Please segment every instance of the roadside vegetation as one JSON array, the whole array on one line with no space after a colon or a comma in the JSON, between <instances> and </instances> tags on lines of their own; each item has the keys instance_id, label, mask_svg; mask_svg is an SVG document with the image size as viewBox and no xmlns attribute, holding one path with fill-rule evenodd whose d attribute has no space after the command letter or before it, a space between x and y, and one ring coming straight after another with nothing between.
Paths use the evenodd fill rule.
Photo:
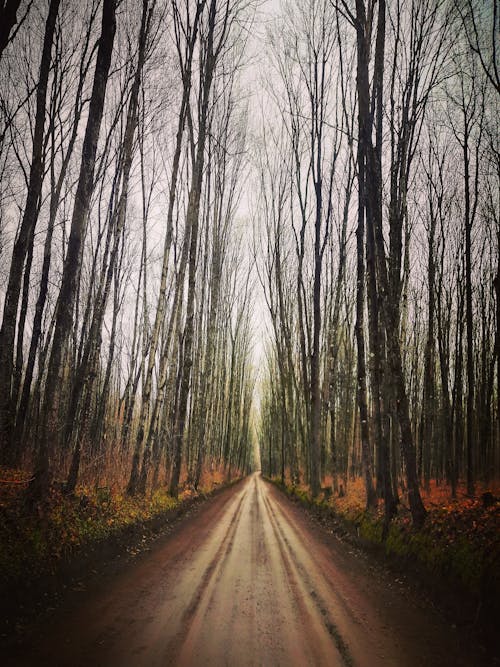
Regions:
<instances>
[{"instance_id":1,"label":"roadside vegetation","mask_svg":"<svg viewBox=\"0 0 500 667\"><path fill-rule=\"evenodd\" d=\"M65 495L60 487L52 485L50 494L43 505L35 513L26 511L23 490L30 480L22 470L0 468L0 589L5 589L17 583L24 584L41 576L56 574L63 564L69 562L83 552L119 540L123 552L134 546L135 539L127 540L127 535L143 533L145 537L159 528L190 505L191 501L206 497L215 490L225 485L223 470L216 470L211 474L205 473L197 490L186 484L181 488L177 498L172 497L163 486L147 496L129 496L118 486L79 486L71 496Z\"/></svg>"},{"instance_id":2,"label":"roadside vegetation","mask_svg":"<svg viewBox=\"0 0 500 667\"><path fill-rule=\"evenodd\" d=\"M324 487L320 495L313 498L307 485L293 485L289 479L283 484L278 476L270 480L291 498L299 503L339 536L352 541L379 555L399 572L403 573L444 607L449 606L453 616L469 627L481 627L490 641L496 641L496 620L500 611L500 531L500 485L478 485L478 495L472 499L467 495L465 483L458 486L456 499L451 499L447 485L437 485L434 481L422 494L427 513L425 524L418 529L413 526L407 498L402 495L398 514L385 531L384 510L380 503L376 509L366 509L364 484L360 478L351 481L344 496L339 498L332 495L329 487Z\"/></svg>"}]
</instances>

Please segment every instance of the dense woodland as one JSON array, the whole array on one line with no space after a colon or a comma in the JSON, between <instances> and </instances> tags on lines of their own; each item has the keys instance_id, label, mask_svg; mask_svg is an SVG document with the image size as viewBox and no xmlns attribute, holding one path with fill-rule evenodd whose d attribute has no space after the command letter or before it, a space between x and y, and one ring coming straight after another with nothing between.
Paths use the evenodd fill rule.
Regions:
<instances>
[{"instance_id":1,"label":"dense woodland","mask_svg":"<svg viewBox=\"0 0 500 667\"><path fill-rule=\"evenodd\" d=\"M0 253L2 320L0 335L0 463L3 469L30 472L24 488L27 505L39 504L56 484L70 495L83 483L118 485L134 497L165 485L175 497L183 484L198 486L203 475L219 469L228 477L251 470L257 445L264 473L309 486L314 497L330 483L335 495L344 494L353 478L363 477L369 508L383 499L386 525L396 513L401 494L406 494L415 525L427 515L419 492L433 481L448 485L453 497L463 482L472 497L478 484L498 479L500 470L499 80L498 59L499 11L495 0L307 0L255 3L239 0L4 0L0 6Z\"/></svg>"},{"instance_id":2,"label":"dense woodland","mask_svg":"<svg viewBox=\"0 0 500 667\"><path fill-rule=\"evenodd\" d=\"M165 483L175 497L181 482L197 486L204 471L223 467L227 475L249 469L251 452L250 414L254 377L250 362L250 275L235 215L242 187L245 122L238 79L247 19L243 3L92 0L87 2L2 2L1 105L1 252L3 308L0 348L1 463L12 468L23 466L33 471L27 490L29 503L44 499L54 482L72 494L80 481L126 485L129 495L144 494L148 489ZM17 22L8 28L8 17L16 11Z\"/></svg>"},{"instance_id":3,"label":"dense woodland","mask_svg":"<svg viewBox=\"0 0 500 667\"><path fill-rule=\"evenodd\" d=\"M433 480L449 486L453 497L461 480L472 497L478 481L491 483L499 473L500 368L499 349L499 144L498 3L492 2L422 0L363 2L289 2L270 35L269 61L274 73L267 100L273 109L256 152L260 187L256 214L264 224L257 261L272 325L262 403L261 447L264 470L297 483L304 471L314 496L319 494L323 477L328 476L336 493L343 494L352 477L364 477L367 505L373 507L383 497L386 526L395 513L403 491L407 496L414 524L420 525L427 515L419 491Z\"/></svg>"}]
</instances>

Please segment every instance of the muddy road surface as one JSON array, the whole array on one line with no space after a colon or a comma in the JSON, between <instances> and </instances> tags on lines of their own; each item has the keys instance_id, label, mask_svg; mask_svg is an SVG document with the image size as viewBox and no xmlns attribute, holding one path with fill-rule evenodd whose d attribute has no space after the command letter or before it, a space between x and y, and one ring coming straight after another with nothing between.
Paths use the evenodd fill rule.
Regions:
<instances>
[{"instance_id":1,"label":"muddy road surface","mask_svg":"<svg viewBox=\"0 0 500 667\"><path fill-rule=\"evenodd\" d=\"M207 502L139 559L103 581L29 630L21 645L10 647L0 662L5 665L47 665L145 667L172 665L199 666L317 666L414 667L477 665L482 662L460 645L460 634L414 596L389 573L372 564L368 558L320 528L279 491L255 474Z\"/></svg>"}]
</instances>

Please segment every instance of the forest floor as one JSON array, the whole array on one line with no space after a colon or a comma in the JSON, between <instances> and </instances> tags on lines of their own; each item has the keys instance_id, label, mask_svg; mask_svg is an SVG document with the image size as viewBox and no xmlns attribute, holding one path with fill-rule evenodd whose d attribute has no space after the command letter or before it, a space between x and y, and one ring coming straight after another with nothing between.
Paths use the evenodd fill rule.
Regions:
<instances>
[{"instance_id":1,"label":"forest floor","mask_svg":"<svg viewBox=\"0 0 500 667\"><path fill-rule=\"evenodd\" d=\"M149 547L159 534L168 530L178 517L185 515L194 506L227 486L222 470L206 471L197 491L183 483L178 499L174 499L164 490L159 490L145 497L129 497L116 486L80 486L74 496L66 496L54 486L50 497L33 512L26 512L22 495L29 478L22 470L0 468L0 636L5 636L22 630L29 617L38 614L41 608L54 605L67 589L81 585L81 580L107 562L116 558L131 558Z\"/></svg>"},{"instance_id":2,"label":"forest floor","mask_svg":"<svg viewBox=\"0 0 500 667\"><path fill-rule=\"evenodd\" d=\"M255 474L194 508L193 512L118 572L95 577L86 587L72 591L63 604L29 626L22 635L0 646L3 665L91 665L129 667L165 665L300 665L378 667L479 667L496 663L447 620L428 600L415 593L404 577L397 577L369 554L313 520L309 514L274 487Z\"/></svg>"},{"instance_id":3,"label":"forest floor","mask_svg":"<svg viewBox=\"0 0 500 667\"><path fill-rule=\"evenodd\" d=\"M354 544L364 548L395 572L411 578L415 586L439 605L463 630L489 646L494 653L499 650L498 624L500 617L500 484L477 485L475 498L467 497L464 485L460 485L455 499L451 499L450 488L432 481L428 489L421 491L428 514L425 524L421 530L413 529L406 494L401 495L397 516L391 523L387 536L383 539L384 509L381 500L376 510L366 511L364 486L361 479L351 480L343 489L342 497L331 494L331 479L324 479L325 485L319 498L313 500L305 485L294 486L288 479L283 486L278 478L273 478L273 482L294 500L306 508L312 516L324 526Z\"/></svg>"}]
</instances>

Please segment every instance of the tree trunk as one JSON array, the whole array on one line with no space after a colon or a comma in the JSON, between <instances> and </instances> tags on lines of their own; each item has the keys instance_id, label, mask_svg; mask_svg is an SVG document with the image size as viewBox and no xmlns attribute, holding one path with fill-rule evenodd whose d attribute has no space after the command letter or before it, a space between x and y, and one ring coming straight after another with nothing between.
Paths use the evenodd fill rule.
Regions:
<instances>
[{"instance_id":1,"label":"tree trunk","mask_svg":"<svg viewBox=\"0 0 500 667\"><path fill-rule=\"evenodd\" d=\"M170 482L169 492L173 497L177 497L182 461L182 448L186 421L188 397L190 385L192 360L192 351L194 331L194 305L200 202L202 184L205 146L207 132L209 99L216 62L213 47L216 13L216 1L212 0L209 11L206 60L202 79L203 83L198 140L186 218L186 226L190 231L189 271L188 276L188 291L186 311L186 321L184 333L184 349L179 400L178 421L178 428L175 438L175 442L172 474Z\"/></svg>"},{"instance_id":2,"label":"tree trunk","mask_svg":"<svg viewBox=\"0 0 500 667\"><path fill-rule=\"evenodd\" d=\"M101 124L116 27L115 13L117 0L103 0L101 37L99 41L94 79L84 140L82 150L82 157L79 177L74 206L67 252L64 263L61 286L56 306L56 315L52 348L48 367L39 446L36 460L34 479L28 490L29 500L35 501L45 496L50 485L50 453L49 448L50 432L55 433L57 426L57 387L62 358L71 332L74 306L78 285L82 254L82 245L85 234L92 192L94 185L94 171L97 147Z\"/></svg>"},{"instance_id":3,"label":"tree trunk","mask_svg":"<svg viewBox=\"0 0 500 667\"><path fill-rule=\"evenodd\" d=\"M17 16L17 12L21 3L21 0L5 0L0 7L0 60L3 53L11 38L11 31L18 21Z\"/></svg>"},{"instance_id":4,"label":"tree trunk","mask_svg":"<svg viewBox=\"0 0 500 667\"><path fill-rule=\"evenodd\" d=\"M368 68L368 57L369 49L366 32L368 30L364 0L356 0L358 45L358 99L360 120L359 139L366 154L367 216L367 226L372 226L375 240L382 320L387 339L387 366L394 387L402 439L402 448L405 459L410 507L414 524L418 526L423 524L426 514L420 495L416 465L416 457L410 418L408 399L404 379L399 338L398 308L391 298L382 226L382 185L380 156L381 146L381 122L380 109L378 114L379 122L377 129L377 149L372 144L372 119L369 102L370 98ZM380 0L378 12L377 41L375 60L378 66L374 74L375 98L381 100L383 73L383 57L385 22L385 1Z\"/></svg>"},{"instance_id":5,"label":"tree trunk","mask_svg":"<svg viewBox=\"0 0 500 667\"><path fill-rule=\"evenodd\" d=\"M39 77L36 94L36 110L31 162L27 195L22 222L14 246L5 298L2 325L0 332L0 450L2 463L8 464L12 458L12 438L16 405L13 404L12 385L14 370L14 355L17 314L23 274L23 268L27 254L32 249L44 174L44 133L47 89L50 70L52 46L60 0L51 0L46 21ZM15 12L11 2L2 11L9 13L9 8ZM7 26L2 26L2 32ZM29 280L29 276L24 279Z\"/></svg>"},{"instance_id":6,"label":"tree trunk","mask_svg":"<svg viewBox=\"0 0 500 667\"><path fill-rule=\"evenodd\" d=\"M188 43L186 59L183 65L181 63L183 87L176 137L176 142L173 159L172 172L169 190L169 199L161 278L154 324L148 351L148 358L142 395L141 408L129 481L127 487L127 493L132 496L137 492L140 476L141 453L149 414L154 369L158 347L160 330L165 314L167 279L173 232L174 208L182 148L182 140L188 113L189 100L192 82L191 71L194 50L198 35L199 20L206 0L197 1L197 9Z\"/></svg>"}]
</instances>

